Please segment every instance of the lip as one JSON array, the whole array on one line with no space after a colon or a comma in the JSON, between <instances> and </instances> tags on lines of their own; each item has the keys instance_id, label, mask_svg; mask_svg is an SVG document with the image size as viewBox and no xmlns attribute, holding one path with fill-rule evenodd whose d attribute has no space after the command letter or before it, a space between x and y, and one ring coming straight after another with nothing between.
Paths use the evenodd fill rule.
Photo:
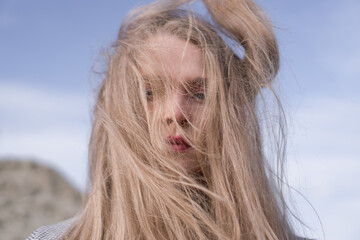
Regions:
<instances>
[{"instance_id":1,"label":"lip","mask_svg":"<svg viewBox=\"0 0 360 240\"><path fill-rule=\"evenodd\" d=\"M186 142L182 136L174 136L170 135L169 137L168 135L168 141L174 151L179 152L185 151L192 147Z\"/></svg>"}]
</instances>

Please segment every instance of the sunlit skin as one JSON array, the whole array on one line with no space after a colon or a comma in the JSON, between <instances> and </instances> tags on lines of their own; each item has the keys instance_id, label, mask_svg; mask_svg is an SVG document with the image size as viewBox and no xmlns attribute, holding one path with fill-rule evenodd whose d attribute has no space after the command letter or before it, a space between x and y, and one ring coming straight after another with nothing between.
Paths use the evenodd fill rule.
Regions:
<instances>
[{"instance_id":1,"label":"sunlit skin","mask_svg":"<svg viewBox=\"0 0 360 240\"><path fill-rule=\"evenodd\" d=\"M201 50L194 45L178 38L166 35L158 35L149 39L149 48L153 59L151 67L155 74L161 75L165 72L166 76L172 81L170 93L158 103L152 106L151 100L152 96L156 91L152 89L150 85L147 86L147 93L150 102L149 107L155 107L161 103L165 110L162 114L162 123L164 126L164 140L168 142L168 148L178 154L177 159L183 168L191 172L199 172L199 167L194 148L185 144L179 144L182 138L179 127L190 135L194 125L198 121L204 106L204 101L205 95L204 88L205 80L203 70L203 63ZM175 124L176 121L179 125Z\"/></svg>"}]
</instances>

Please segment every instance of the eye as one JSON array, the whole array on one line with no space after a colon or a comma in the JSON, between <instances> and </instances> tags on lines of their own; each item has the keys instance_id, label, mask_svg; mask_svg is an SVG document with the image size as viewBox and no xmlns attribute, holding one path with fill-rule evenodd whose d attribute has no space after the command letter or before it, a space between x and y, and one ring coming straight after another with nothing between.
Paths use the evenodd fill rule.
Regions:
<instances>
[{"instance_id":1,"label":"eye","mask_svg":"<svg viewBox=\"0 0 360 240\"><path fill-rule=\"evenodd\" d=\"M152 101L153 99L153 91L151 89L147 89L146 92L146 98L148 101Z\"/></svg>"},{"instance_id":2,"label":"eye","mask_svg":"<svg viewBox=\"0 0 360 240\"><path fill-rule=\"evenodd\" d=\"M206 93L205 83L206 85L206 79L201 77L200 77L198 78L197 78L188 82L187 83L186 89L189 95L194 99L201 102L201 101L205 100L206 96L205 91Z\"/></svg>"},{"instance_id":3,"label":"eye","mask_svg":"<svg viewBox=\"0 0 360 240\"><path fill-rule=\"evenodd\" d=\"M146 90L146 95L148 96L152 96L153 94L152 90Z\"/></svg>"},{"instance_id":4,"label":"eye","mask_svg":"<svg viewBox=\"0 0 360 240\"><path fill-rule=\"evenodd\" d=\"M204 100L205 98L205 93L194 93L193 96L198 99L200 100Z\"/></svg>"}]
</instances>

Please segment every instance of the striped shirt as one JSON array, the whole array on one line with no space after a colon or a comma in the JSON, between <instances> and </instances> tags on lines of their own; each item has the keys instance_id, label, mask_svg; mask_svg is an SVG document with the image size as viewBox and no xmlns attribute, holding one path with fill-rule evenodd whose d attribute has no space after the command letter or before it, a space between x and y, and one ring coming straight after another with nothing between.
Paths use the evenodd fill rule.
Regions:
<instances>
[{"instance_id":1,"label":"striped shirt","mask_svg":"<svg viewBox=\"0 0 360 240\"><path fill-rule=\"evenodd\" d=\"M69 228L74 224L76 219L72 218L65 221L57 223L57 224L46 226L41 227L34 231L26 240L60 240L66 233Z\"/></svg>"}]
</instances>

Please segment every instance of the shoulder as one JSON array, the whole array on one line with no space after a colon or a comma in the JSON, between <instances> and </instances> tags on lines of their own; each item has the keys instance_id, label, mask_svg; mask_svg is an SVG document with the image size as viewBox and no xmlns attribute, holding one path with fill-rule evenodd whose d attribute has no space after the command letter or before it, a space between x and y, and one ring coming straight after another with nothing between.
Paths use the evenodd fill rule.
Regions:
<instances>
[{"instance_id":1,"label":"shoulder","mask_svg":"<svg viewBox=\"0 0 360 240\"><path fill-rule=\"evenodd\" d=\"M70 227L75 223L76 219L77 218L72 218L65 221L57 223L57 224L46 226L41 227L34 231L26 240L58 240L62 238Z\"/></svg>"}]
</instances>

